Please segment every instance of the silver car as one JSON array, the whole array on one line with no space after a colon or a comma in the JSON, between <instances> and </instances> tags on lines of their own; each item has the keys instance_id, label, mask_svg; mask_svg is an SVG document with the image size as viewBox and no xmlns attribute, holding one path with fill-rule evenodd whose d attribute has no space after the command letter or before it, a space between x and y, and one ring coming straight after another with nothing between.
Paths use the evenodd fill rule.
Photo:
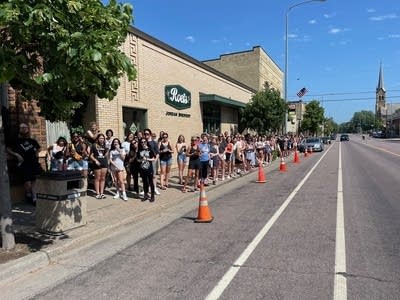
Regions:
<instances>
[{"instance_id":1,"label":"silver car","mask_svg":"<svg viewBox=\"0 0 400 300\"><path fill-rule=\"evenodd\" d=\"M321 138L313 137L311 138L307 138L302 141L301 144L305 149L309 149L311 146L313 152L320 152L324 150L324 147L323 142Z\"/></svg>"}]
</instances>

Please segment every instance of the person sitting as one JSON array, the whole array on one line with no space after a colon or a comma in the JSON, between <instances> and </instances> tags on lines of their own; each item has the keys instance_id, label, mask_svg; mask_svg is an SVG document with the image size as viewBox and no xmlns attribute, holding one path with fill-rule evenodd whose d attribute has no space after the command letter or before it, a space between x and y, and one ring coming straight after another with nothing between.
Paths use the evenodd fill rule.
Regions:
<instances>
[{"instance_id":1,"label":"person sitting","mask_svg":"<svg viewBox=\"0 0 400 300\"><path fill-rule=\"evenodd\" d=\"M66 154L68 143L65 137L61 136L60 136L54 144L48 147L47 152L48 158L50 161L50 170L53 171L58 171L65 170L66 168L66 164L67 158Z\"/></svg>"}]
</instances>

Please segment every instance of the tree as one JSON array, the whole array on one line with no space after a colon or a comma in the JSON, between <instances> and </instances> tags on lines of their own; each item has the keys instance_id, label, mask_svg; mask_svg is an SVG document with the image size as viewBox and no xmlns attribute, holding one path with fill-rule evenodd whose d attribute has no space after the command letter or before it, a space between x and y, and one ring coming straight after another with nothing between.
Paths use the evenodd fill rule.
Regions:
<instances>
[{"instance_id":1,"label":"tree","mask_svg":"<svg viewBox=\"0 0 400 300\"><path fill-rule=\"evenodd\" d=\"M337 133L338 131L338 127L339 127L337 123L332 119L334 118L326 118L324 121L324 135L329 135L333 133Z\"/></svg>"},{"instance_id":2,"label":"tree","mask_svg":"<svg viewBox=\"0 0 400 300\"><path fill-rule=\"evenodd\" d=\"M364 111L356 112L354 113L352 118L350 122L352 125L351 124L352 130L352 132L363 132L372 130L375 126L375 115L372 111L368 111L362 110Z\"/></svg>"},{"instance_id":3,"label":"tree","mask_svg":"<svg viewBox=\"0 0 400 300\"><path fill-rule=\"evenodd\" d=\"M246 128L252 129L261 134L267 132L267 131L276 132L281 128L284 117L288 107L285 101L280 96L280 92L274 88L270 88L268 83L266 83L263 90L256 93L241 111L241 124Z\"/></svg>"},{"instance_id":4,"label":"tree","mask_svg":"<svg viewBox=\"0 0 400 300\"><path fill-rule=\"evenodd\" d=\"M319 101L315 100L310 101L305 107L305 113L303 117L302 126L302 131L306 131L310 132L311 135L317 135L320 129L320 126L323 124L324 120L324 110L320 105Z\"/></svg>"},{"instance_id":5,"label":"tree","mask_svg":"<svg viewBox=\"0 0 400 300\"><path fill-rule=\"evenodd\" d=\"M129 26L132 19L132 7L128 4L119 4L114 0L110 0L106 6L99 0L43 0L31 1L9 0L0 2L0 36L1 40L0 57L0 83L9 82L15 89L20 89L24 98L28 100L34 99L39 100L40 112L47 120L69 120L74 114L75 110L81 106L88 98L96 95L101 98L112 100L116 94L120 83L120 77L126 74L129 80L133 80L136 75L136 70L130 60L119 48L126 38ZM1 175L0 184L1 199L8 199L1 202L2 206L1 212L7 215L12 215L3 211L6 203L10 203L10 197L3 193L7 188L8 182ZM0 169L5 170L6 155L4 149L0 146ZM3 242L3 247L9 248Z\"/></svg>"}]
</instances>

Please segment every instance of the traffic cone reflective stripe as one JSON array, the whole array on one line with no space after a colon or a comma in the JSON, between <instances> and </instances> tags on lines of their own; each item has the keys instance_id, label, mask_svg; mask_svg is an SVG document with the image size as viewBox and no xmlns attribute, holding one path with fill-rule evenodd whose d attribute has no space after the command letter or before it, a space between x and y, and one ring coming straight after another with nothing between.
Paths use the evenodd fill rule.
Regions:
<instances>
[{"instance_id":1,"label":"traffic cone reflective stripe","mask_svg":"<svg viewBox=\"0 0 400 300\"><path fill-rule=\"evenodd\" d=\"M259 164L258 171L258 178L256 182L259 183L265 183L266 181L266 180L262 166L262 164Z\"/></svg>"},{"instance_id":2,"label":"traffic cone reflective stripe","mask_svg":"<svg viewBox=\"0 0 400 300\"><path fill-rule=\"evenodd\" d=\"M286 172L287 170L287 168L283 158L281 158L280 169L281 172Z\"/></svg>"},{"instance_id":3,"label":"traffic cone reflective stripe","mask_svg":"<svg viewBox=\"0 0 400 300\"><path fill-rule=\"evenodd\" d=\"M200 188L199 207L198 212L198 216L195 220L196 223L209 223L213 221L213 216L212 218L211 212L208 206L208 202L205 191L204 184L205 183L201 183Z\"/></svg>"}]
</instances>

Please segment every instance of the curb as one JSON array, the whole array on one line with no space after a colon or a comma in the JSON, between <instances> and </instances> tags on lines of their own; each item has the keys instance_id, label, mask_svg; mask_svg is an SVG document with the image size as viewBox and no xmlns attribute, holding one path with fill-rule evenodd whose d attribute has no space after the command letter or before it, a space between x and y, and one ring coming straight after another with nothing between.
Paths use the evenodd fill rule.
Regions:
<instances>
[{"instance_id":1,"label":"curb","mask_svg":"<svg viewBox=\"0 0 400 300\"><path fill-rule=\"evenodd\" d=\"M32 273L49 265L56 261L58 257L60 257L70 250L78 250L91 245L91 244L100 242L108 238L121 227L139 222L148 216L157 214L166 209L165 205L161 205L123 219L119 221L101 228L95 229L85 234L83 234L60 245L55 245L52 247L32 253L17 259L0 265L0 286L9 282L13 281L26 274ZM190 200L193 200L193 194L188 194L178 200L172 203L167 207L178 205L183 202ZM235 181L229 180L216 185L209 185L209 190L211 191L220 187L226 184L234 183ZM270 164L263 167L264 170L273 167L275 164L279 166L279 161L275 160ZM257 172L257 167L256 169L240 176L240 177L247 177L247 176Z\"/></svg>"}]
</instances>

